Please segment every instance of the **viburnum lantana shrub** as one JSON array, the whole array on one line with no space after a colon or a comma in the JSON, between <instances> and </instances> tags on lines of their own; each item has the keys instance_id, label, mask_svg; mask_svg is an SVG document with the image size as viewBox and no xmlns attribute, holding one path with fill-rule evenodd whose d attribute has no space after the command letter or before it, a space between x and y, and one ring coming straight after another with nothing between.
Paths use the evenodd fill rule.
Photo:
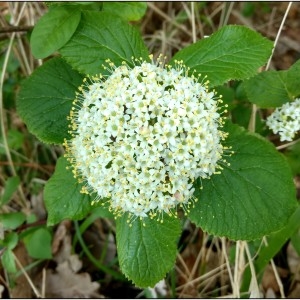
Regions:
<instances>
[{"instance_id":1,"label":"viburnum lantana shrub","mask_svg":"<svg viewBox=\"0 0 300 300\"><path fill-rule=\"evenodd\" d=\"M265 64L272 52L272 42L244 26L225 26L210 36L177 52L174 57L168 59L162 55L155 58L148 51L137 29L127 22L142 17L146 8L145 4L139 2L127 4L106 2L104 6L80 3L64 4L55 3L35 26L31 38L32 53L38 58L45 58L54 52L58 52L24 81L17 99L18 112L32 133L45 143L62 144L66 153L58 159L55 172L46 184L44 195L48 216L48 225L54 225L66 218L74 220L82 219L97 208L102 216L115 218L119 264L122 272L139 287L153 286L174 266L181 229L181 221L177 211L184 211L184 216L210 234L227 237L234 240L253 240L282 228L296 208L295 190L290 169L285 159L265 137L247 130L231 121L231 108L217 91L230 81L240 82L252 102L253 80L265 72L258 74L258 69ZM285 102L293 100L297 95L290 94ZM272 128L272 122L269 118L268 125ZM292 138L293 134L284 134ZM291 84L291 89L297 89Z\"/></svg>"}]
</instances>

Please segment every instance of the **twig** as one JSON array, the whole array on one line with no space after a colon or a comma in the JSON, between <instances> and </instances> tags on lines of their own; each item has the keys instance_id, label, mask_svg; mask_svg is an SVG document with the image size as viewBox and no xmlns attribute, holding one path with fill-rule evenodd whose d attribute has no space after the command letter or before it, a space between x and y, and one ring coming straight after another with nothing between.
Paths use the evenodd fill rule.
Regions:
<instances>
[{"instance_id":1,"label":"twig","mask_svg":"<svg viewBox=\"0 0 300 300\"><path fill-rule=\"evenodd\" d=\"M18 227L17 231L16 229L17 233L19 233L29 228L34 227L40 225L44 225L46 224L46 220L40 220L36 221L32 223L24 224Z\"/></svg>"},{"instance_id":2,"label":"twig","mask_svg":"<svg viewBox=\"0 0 300 300\"><path fill-rule=\"evenodd\" d=\"M295 140L291 142L281 145L276 147L277 150L280 150L286 148L295 144L299 142L300 140L300 139L296 139L298 140Z\"/></svg>"},{"instance_id":3,"label":"twig","mask_svg":"<svg viewBox=\"0 0 300 300\"><path fill-rule=\"evenodd\" d=\"M51 165L45 165L41 166L35 163L21 163L13 162L11 163L15 166L27 167L30 168L37 169L48 175L52 175L51 171L53 171L55 167ZM12 164L9 162L0 161L0 166L8 166ZM48 169L50 170L47 170Z\"/></svg>"},{"instance_id":4,"label":"twig","mask_svg":"<svg viewBox=\"0 0 300 300\"><path fill-rule=\"evenodd\" d=\"M0 30L0 34L12 33L21 32L25 32L29 31L33 29L33 26L10 26L8 27L4 27L1 29Z\"/></svg>"}]
</instances>

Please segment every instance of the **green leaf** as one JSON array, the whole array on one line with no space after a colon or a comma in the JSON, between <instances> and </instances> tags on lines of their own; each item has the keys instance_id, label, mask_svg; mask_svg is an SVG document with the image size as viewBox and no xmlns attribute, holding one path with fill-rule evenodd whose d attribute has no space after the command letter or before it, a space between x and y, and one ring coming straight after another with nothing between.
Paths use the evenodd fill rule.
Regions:
<instances>
[{"instance_id":1,"label":"green leaf","mask_svg":"<svg viewBox=\"0 0 300 300\"><path fill-rule=\"evenodd\" d=\"M131 226L127 223L128 217L128 213L116 220L116 231L118 255L121 269L125 276L134 282L137 286L142 287L154 286L158 281L162 279L173 266L175 262L177 251L176 243L180 233L180 223L178 219L164 215L163 224L157 221L149 218L143 218L141 221L138 217L134 221L130 222Z\"/></svg>"},{"instance_id":2,"label":"green leaf","mask_svg":"<svg viewBox=\"0 0 300 300\"><path fill-rule=\"evenodd\" d=\"M58 2L45 2L46 5L51 8L51 7L64 6L76 6L81 10L90 10L97 11L102 10L103 2L92 2L86 1L86 2L70 1L68 2L60 1Z\"/></svg>"},{"instance_id":3,"label":"green leaf","mask_svg":"<svg viewBox=\"0 0 300 300\"><path fill-rule=\"evenodd\" d=\"M247 94L249 101L256 104L262 108L274 107L278 107L291 100L286 84L286 71L273 71L269 71L263 72L245 82L244 83Z\"/></svg>"},{"instance_id":4,"label":"green leaf","mask_svg":"<svg viewBox=\"0 0 300 300\"><path fill-rule=\"evenodd\" d=\"M288 69L287 74L287 80L286 85L290 95L293 99L300 95L300 87L299 83L300 77L300 59Z\"/></svg>"},{"instance_id":5,"label":"green leaf","mask_svg":"<svg viewBox=\"0 0 300 300\"><path fill-rule=\"evenodd\" d=\"M114 214L111 212L107 206L101 206L103 205L96 207L93 210L90 216L90 217L94 219L101 218L114 218ZM96 202L95 206L98 204Z\"/></svg>"},{"instance_id":6,"label":"green leaf","mask_svg":"<svg viewBox=\"0 0 300 300\"><path fill-rule=\"evenodd\" d=\"M95 4L99 5L99 6L103 4L101 2L97 2L81 1L83 2L77 1L64 2L60 1L50 1L52 2L48 2L44 3L49 7L54 6L68 5L75 6L79 5L82 6L89 6Z\"/></svg>"},{"instance_id":7,"label":"green leaf","mask_svg":"<svg viewBox=\"0 0 300 300\"><path fill-rule=\"evenodd\" d=\"M30 42L33 55L37 58L44 58L48 56L66 44L71 37L75 31L80 21L81 16L81 12L78 6L58 6L50 8L48 13L41 17L41 18L35 26L32 32Z\"/></svg>"},{"instance_id":8,"label":"green leaf","mask_svg":"<svg viewBox=\"0 0 300 300\"><path fill-rule=\"evenodd\" d=\"M0 198L0 207L9 202L9 201L14 193L17 189L20 183L20 180L18 176L14 176L8 178L5 183L4 191Z\"/></svg>"},{"instance_id":9,"label":"green leaf","mask_svg":"<svg viewBox=\"0 0 300 300\"><path fill-rule=\"evenodd\" d=\"M65 219L78 220L83 218L94 208L91 204L92 200L90 196L85 194L80 193L82 186L73 176L72 170L66 168L70 167L67 161L64 157L58 159L55 171L53 175L45 185L44 194L45 205L48 213L47 225L53 225L58 223Z\"/></svg>"},{"instance_id":10,"label":"green leaf","mask_svg":"<svg viewBox=\"0 0 300 300\"><path fill-rule=\"evenodd\" d=\"M271 41L263 37L258 33L243 26L229 25L222 28L207 38L201 40L196 43L191 45L176 53L170 62L173 66L176 60L183 60L184 64L191 68L191 73L195 70L197 74L207 75L211 86L215 86L220 85L230 80L239 80L247 78L257 73L257 69L263 65L271 54L273 45Z\"/></svg>"},{"instance_id":11,"label":"green leaf","mask_svg":"<svg viewBox=\"0 0 300 300\"><path fill-rule=\"evenodd\" d=\"M16 265L14 260L14 256L12 250L8 249L7 248L1 257L2 264L6 271L10 273L16 273L17 271Z\"/></svg>"},{"instance_id":12,"label":"green leaf","mask_svg":"<svg viewBox=\"0 0 300 300\"><path fill-rule=\"evenodd\" d=\"M67 117L71 109L73 100L75 99L75 91L82 83L82 77L75 71L61 58L54 58L45 63L23 82L20 92L17 98L17 105L18 113L26 124L30 132L36 135L41 141L48 143L54 143L58 144L63 143L64 138L70 138L68 131L68 124Z\"/></svg>"},{"instance_id":13,"label":"green leaf","mask_svg":"<svg viewBox=\"0 0 300 300\"><path fill-rule=\"evenodd\" d=\"M212 175L210 179L203 180L203 190L196 189L195 195L199 200L191 210L189 217L195 224L211 234L218 236L225 236L234 240L252 240L271 233L280 229L287 223L289 218L296 208L295 189L290 168L282 154L277 152L274 146L269 142L258 135L250 133L236 125L227 124L225 130L230 132L226 143L231 146L234 153L226 159L230 166L224 165L221 174Z\"/></svg>"},{"instance_id":14,"label":"green leaf","mask_svg":"<svg viewBox=\"0 0 300 300\"><path fill-rule=\"evenodd\" d=\"M6 234L4 240L0 240L0 245L4 247L7 247L7 249L12 250L17 246L19 240L18 235L18 234L14 232L11 232Z\"/></svg>"},{"instance_id":15,"label":"green leaf","mask_svg":"<svg viewBox=\"0 0 300 300\"><path fill-rule=\"evenodd\" d=\"M26 217L22 212L15 212L13 213L8 213L0 214L0 221L3 225L5 230L6 229L11 229L13 230L17 228L25 221Z\"/></svg>"},{"instance_id":16,"label":"green leaf","mask_svg":"<svg viewBox=\"0 0 300 300\"><path fill-rule=\"evenodd\" d=\"M278 107L282 106L283 104L292 100L296 97L300 95L299 75L300 73L300 59L289 70L285 71L267 71L263 72L248 80L243 83L245 87L249 101L261 107L261 108Z\"/></svg>"},{"instance_id":17,"label":"green leaf","mask_svg":"<svg viewBox=\"0 0 300 300\"><path fill-rule=\"evenodd\" d=\"M110 2L103 2L103 11L109 12L113 14L115 14L124 19L130 21L137 21L141 19L145 14L147 7L147 6L146 2L137 2L139 1L131 2L114 2L108 1Z\"/></svg>"},{"instance_id":18,"label":"green leaf","mask_svg":"<svg viewBox=\"0 0 300 300\"><path fill-rule=\"evenodd\" d=\"M126 22L112 14L105 12L94 12L86 11L82 13L82 20L77 30L70 41L66 45L60 49L60 52L70 64L74 68L83 73L93 75L101 73L103 70L102 66L108 58L117 66L124 61L132 65L131 56L148 60L148 51L138 31Z\"/></svg>"},{"instance_id":19,"label":"green leaf","mask_svg":"<svg viewBox=\"0 0 300 300\"><path fill-rule=\"evenodd\" d=\"M294 144L287 148L284 154L286 157L291 169L294 176L299 175L300 175L300 141L298 141L298 142Z\"/></svg>"},{"instance_id":20,"label":"green leaf","mask_svg":"<svg viewBox=\"0 0 300 300\"><path fill-rule=\"evenodd\" d=\"M9 148L16 150L22 148L24 141L24 134L17 130L13 129L9 129L7 132L7 140ZM1 145L0 148L0 154L5 154L5 150L4 146ZM0 141L2 145L3 143L3 138L4 137L0 136Z\"/></svg>"},{"instance_id":21,"label":"green leaf","mask_svg":"<svg viewBox=\"0 0 300 300\"><path fill-rule=\"evenodd\" d=\"M27 250L29 255L33 258L38 259L51 259L52 257L52 247L51 242L52 238L51 234L47 228L41 227L42 228L38 228L29 234L25 236L24 241Z\"/></svg>"},{"instance_id":22,"label":"green leaf","mask_svg":"<svg viewBox=\"0 0 300 300\"><path fill-rule=\"evenodd\" d=\"M224 86L219 86L214 89L217 95L222 95L222 99L223 103L222 107L220 107L223 111L225 110L230 111L234 108L236 107L236 99L234 89L230 87ZM228 106L225 106L226 105Z\"/></svg>"}]
</instances>

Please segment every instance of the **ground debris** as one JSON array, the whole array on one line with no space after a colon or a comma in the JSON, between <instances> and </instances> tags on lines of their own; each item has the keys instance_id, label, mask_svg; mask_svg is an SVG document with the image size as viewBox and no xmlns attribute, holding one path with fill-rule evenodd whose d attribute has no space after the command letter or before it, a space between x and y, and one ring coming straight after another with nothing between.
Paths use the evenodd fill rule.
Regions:
<instances>
[{"instance_id":1,"label":"ground debris","mask_svg":"<svg viewBox=\"0 0 300 300\"><path fill-rule=\"evenodd\" d=\"M45 296L48 298L56 297L63 298L102 298L100 294L97 292L100 286L100 284L96 282L92 282L89 273L76 273L82 268L82 264L77 255L71 255L68 260L61 263L57 265L55 272L51 270L47 270L46 275L46 283Z\"/></svg>"},{"instance_id":2,"label":"ground debris","mask_svg":"<svg viewBox=\"0 0 300 300\"><path fill-rule=\"evenodd\" d=\"M54 235L52 246L53 259L57 264L55 270L50 268L46 270L44 282L40 275L39 277L39 284L40 290L44 290L44 296L47 298L104 298L99 293L100 284L92 281L91 276L86 272L79 272L82 268L82 263L77 254L71 254L72 248L71 242L72 240L70 231L71 227L71 221L62 221L59 225Z\"/></svg>"}]
</instances>

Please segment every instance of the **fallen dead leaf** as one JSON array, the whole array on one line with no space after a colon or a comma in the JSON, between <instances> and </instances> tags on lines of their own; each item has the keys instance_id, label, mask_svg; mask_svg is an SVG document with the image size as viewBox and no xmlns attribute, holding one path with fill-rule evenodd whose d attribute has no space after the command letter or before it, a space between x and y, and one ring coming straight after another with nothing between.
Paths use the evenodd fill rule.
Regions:
<instances>
[{"instance_id":1,"label":"fallen dead leaf","mask_svg":"<svg viewBox=\"0 0 300 300\"><path fill-rule=\"evenodd\" d=\"M82 264L77 255L71 255L68 260L63 262L58 265L55 272L51 270L47 270L46 275L46 289L45 296L48 298L102 298L98 291L100 284L96 282L92 282L89 273L77 273L80 268L81 268Z\"/></svg>"},{"instance_id":2,"label":"fallen dead leaf","mask_svg":"<svg viewBox=\"0 0 300 300\"><path fill-rule=\"evenodd\" d=\"M272 298L277 298L277 297L273 289L272 288L268 288L265 295L265 298L271 299Z\"/></svg>"},{"instance_id":3,"label":"fallen dead leaf","mask_svg":"<svg viewBox=\"0 0 300 300\"><path fill-rule=\"evenodd\" d=\"M294 279L300 281L300 258L298 254L292 244L293 243L289 243L289 245L287 249L287 256L288 264Z\"/></svg>"},{"instance_id":4,"label":"fallen dead leaf","mask_svg":"<svg viewBox=\"0 0 300 300\"><path fill-rule=\"evenodd\" d=\"M90 275L85 272L79 273L82 267L82 263L77 254L71 254L72 250L71 223L70 221L62 221L58 227L54 235L52 246L53 260L58 264L55 270L51 269L47 269L44 289L46 298L102 298L102 296L98 293L100 284L96 282L92 282ZM41 290L42 288L42 280L39 276L38 280L38 284Z\"/></svg>"},{"instance_id":5,"label":"fallen dead leaf","mask_svg":"<svg viewBox=\"0 0 300 300\"><path fill-rule=\"evenodd\" d=\"M41 191L38 195L32 194L30 199L32 212L36 215L39 220L43 220L46 219L47 214L44 203L43 198L43 194Z\"/></svg>"},{"instance_id":6,"label":"fallen dead leaf","mask_svg":"<svg viewBox=\"0 0 300 300\"><path fill-rule=\"evenodd\" d=\"M161 298L166 298L166 297L168 293L168 287L166 283L165 279L161 279L153 288L148 288L148 290L150 293L152 298L156 298L154 299Z\"/></svg>"},{"instance_id":7,"label":"fallen dead leaf","mask_svg":"<svg viewBox=\"0 0 300 300\"><path fill-rule=\"evenodd\" d=\"M271 265L268 265L265 270L262 280L262 286L265 292L266 291L271 288L274 293L279 293L280 291L275 275L273 269ZM286 278L288 275L288 270L281 268L277 266L276 268L279 275L281 279Z\"/></svg>"},{"instance_id":8,"label":"fallen dead leaf","mask_svg":"<svg viewBox=\"0 0 300 300\"><path fill-rule=\"evenodd\" d=\"M58 264L59 264L69 259L72 249L72 238L70 230L71 230L71 221L66 220L60 223L54 235L54 236L52 244L52 248L53 260Z\"/></svg>"},{"instance_id":9,"label":"fallen dead leaf","mask_svg":"<svg viewBox=\"0 0 300 300\"><path fill-rule=\"evenodd\" d=\"M297 282L292 288L291 292L288 294L288 298L298 298L299 300L300 296L300 282Z\"/></svg>"},{"instance_id":10,"label":"fallen dead leaf","mask_svg":"<svg viewBox=\"0 0 300 300\"><path fill-rule=\"evenodd\" d=\"M0 284L0 298L2 298L2 293L4 292L5 288L4 286Z\"/></svg>"}]
</instances>

